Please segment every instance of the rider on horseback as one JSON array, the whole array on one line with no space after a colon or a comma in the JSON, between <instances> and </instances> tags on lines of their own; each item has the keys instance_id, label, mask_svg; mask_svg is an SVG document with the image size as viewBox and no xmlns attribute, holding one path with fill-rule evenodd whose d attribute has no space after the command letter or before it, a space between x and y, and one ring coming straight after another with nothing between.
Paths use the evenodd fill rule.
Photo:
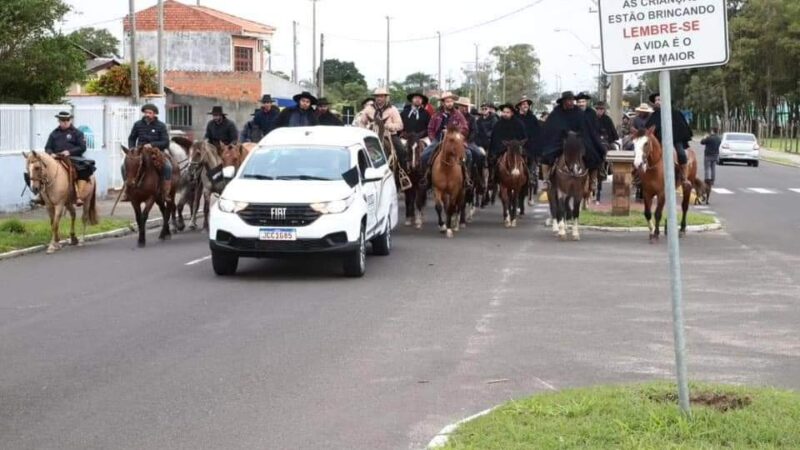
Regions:
<instances>
[{"instance_id":1,"label":"rider on horseback","mask_svg":"<svg viewBox=\"0 0 800 450\"><path fill-rule=\"evenodd\" d=\"M143 118L135 123L129 136L128 143L129 148L133 149L139 146L147 144L162 151L166 156L170 140L166 125L157 119L158 109L154 104L146 104L140 109L143 114ZM161 175L162 179L162 193L170 192L171 187L172 169L171 158L165 157ZM126 169L124 163L121 169L122 175L122 179L126 180ZM127 193L127 189L123 189L123 194L122 201L128 201Z\"/></svg>"},{"instance_id":2,"label":"rider on horseback","mask_svg":"<svg viewBox=\"0 0 800 450\"><path fill-rule=\"evenodd\" d=\"M427 137L428 131L428 126L431 118L424 106L428 103L428 98L421 93L414 92L408 95L407 99L410 103L405 106L401 114L404 132L415 136L421 139Z\"/></svg>"},{"instance_id":3,"label":"rider on horseback","mask_svg":"<svg viewBox=\"0 0 800 450\"><path fill-rule=\"evenodd\" d=\"M687 179L687 164L688 160L686 151L693 136L693 133L683 114L676 108L672 108L672 117L673 139L674 148L677 154L680 167L679 178L681 182ZM655 126L655 134L659 141L663 144L663 140L661 116L661 98L660 93L654 93L649 96L649 100L655 106L655 112L649 118L645 128Z\"/></svg>"},{"instance_id":4,"label":"rider on horseback","mask_svg":"<svg viewBox=\"0 0 800 450\"><path fill-rule=\"evenodd\" d=\"M428 136L432 143L426 147L422 154L422 158L423 166L426 167L426 174L422 182L430 186L431 164L433 153L438 148L440 143L449 124L453 123L466 138L469 132L469 126L466 119L455 106L455 102L459 97L449 92L445 92L440 99L441 104L440 108L431 120L428 127ZM465 176L468 172L465 167L463 167ZM464 161L462 161L462 166L464 165Z\"/></svg>"},{"instance_id":5,"label":"rider on horseback","mask_svg":"<svg viewBox=\"0 0 800 450\"><path fill-rule=\"evenodd\" d=\"M403 122L401 118L400 113L389 101L389 93L387 89L383 88L377 88L374 92L374 104L370 105L369 102L365 107L363 113L360 118L358 125L363 128L369 128L371 123L378 119L385 121L385 127L384 131L389 135L401 168L406 166L406 152L401 140L399 134L403 129Z\"/></svg>"},{"instance_id":6,"label":"rider on horseback","mask_svg":"<svg viewBox=\"0 0 800 450\"><path fill-rule=\"evenodd\" d=\"M228 119L227 115L223 110L222 106L213 106L212 111L207 114L213 117L207 124L205 135L205 139L214 144L219 148L223 145L232 144L238 142L239 135L236 126L232 120Z\"/></svg>"},{"instance_id":7,"label":"rider on horseback","mask_svg":"<svg viewBox=\"0 0 800 450\"><path fill-rule=\"evenodd\" d=\"M492 134L489 152L490 165L494 167L498 159L506 150L505 142L510 141L522 141L526 139L526 134L524 126L522 122L516 119L514 106L508 103L499 106L500 118L495 126Z\"/></svg>"},{"instance_id":8,"label":"rider on horseback","mask_svg":"<svg viewBox=\"0 0 800 450\"><path fill-rule=\"evenodd\" d=\"M518 102L516 106L517 112L516 118L523 124L527 140L525 144L525 153L528 161L526 161L531 179L536 172L536 166L540 158L538 141L541 133L541 126L538 119L531 109L533 102L524 95Z\"/></svg>"},{"instance_id":9,"label":"rider on horseback","mask_svg":"<svg viewBox=\"0 0 800 450\"><path fill-rule=\"evenodd\" d=\"M596 113L589 107L586 112L576 106L576 97L572 91L565 91L557 101L557 105L548 117L545 123L541 141L542 147L542 174L545 189L549 189L551 167L561 155L563 148L563 139L567 132L572 131L578 133L584 141L585 152L584 161L587 169L592 170L598 169L603 162L605 153L596 126ZM591 119L588 113L592 114Z\"/></svg>"}]
</instances>

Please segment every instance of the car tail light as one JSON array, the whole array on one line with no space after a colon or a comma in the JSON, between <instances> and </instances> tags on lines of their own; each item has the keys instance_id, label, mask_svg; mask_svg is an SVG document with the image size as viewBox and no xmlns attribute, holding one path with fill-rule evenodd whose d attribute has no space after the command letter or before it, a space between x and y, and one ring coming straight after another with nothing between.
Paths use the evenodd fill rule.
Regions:
<instances>
[{"instance_id":1,"label":"car tail light","mask_svg":"<svg viewBox=\"0 0 800 450\"><path fill-rule=\"evenodd\" d=\"M760 148L760 147L757 143L755 144L754 145L754 150L759 150Z\"/></svg>"}]
</instances>

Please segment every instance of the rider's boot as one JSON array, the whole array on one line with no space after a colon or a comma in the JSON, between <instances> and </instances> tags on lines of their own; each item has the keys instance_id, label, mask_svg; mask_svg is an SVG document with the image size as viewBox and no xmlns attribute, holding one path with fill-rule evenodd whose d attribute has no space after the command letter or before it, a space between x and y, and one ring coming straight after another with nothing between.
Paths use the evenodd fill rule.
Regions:
<instances>
[{"instance_id":1,"label":"rider's boot","mask_svg":"<svg viewBox=\"0 0 800 450\"><path fill-rule=\"evenodd\" d=\"M84 203L83 198L85 194L86 188L89 183L84 180L77 180L75 188L75 206L82 207Z\"/></svg>"},{"instance_id":2,"label":"rider's boot","mask_svg":"<svg viewBox=\"0 0 800 450\"><path fill-rule=\"evenodd\" d=\"M166 199L170 194L172 184L172 180L170 179L162 179L161 190L164 199Z\"/></svg>"},{"instance_id":3,"label":"rider's boot","mask_svg":"<svg viewBox=\"0 0 800 450\"><path fill-rule=\"evenodd\" d=\"M543 189L545 190L549 190L550 186L550 176L551 166L549 165L543 164L541 165L543 184Z\"/></svg>"}]
</instances>

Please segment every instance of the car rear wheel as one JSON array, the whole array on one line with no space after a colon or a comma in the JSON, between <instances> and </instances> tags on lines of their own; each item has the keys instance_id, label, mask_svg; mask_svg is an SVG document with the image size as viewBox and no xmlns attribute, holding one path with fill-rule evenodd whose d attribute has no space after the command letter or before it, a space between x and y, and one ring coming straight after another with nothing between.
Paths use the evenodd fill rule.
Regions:
<instances>
[{"instance_id":1,"label":"car rear wheel","mask_svg":"<svg viewBox=\"0 0 800 450\"><path fill-rule=\"evenodd\" d=\"M717 165L721 166L724 165L724 161L723 160L719 160L717 163Z\"/></svg>"},{"instance_id":2,"label":"car rear wheel","mask_svg":"<svg viewBox=\"0 0 800 450\"><path fill-rule=\"evenodd\" d=\"M225 252L216 251L212 250L212 266L216 275L223 276L234 275L237 269L239 257L236 254Z\"/></svg>"},{"instance_id":3,"label":"car rear wheel","mask_svg":"<svg viewBox=\"0 0 800 450\"><path fill-rule=\"evenodd\" d=\"M758 166L759 168L759 161L754 161L752 164L752 166L757 168Z\"/></svg>"},{"instance_id":4,"label":"car rear wheel","mask_svg":"<svg viewBox=\"0 0 800 450\"><path fill-rule=\"evenodd\" d=\"M380 256L388 256L391 252L392 243L391 230L391 223L389 218L387 218L387 223L385 232L380 235L376 237L372 240L373 254Z\"/></svg>"},{"instance_id":5,"label":"car rear wheel","mask_svg":"<svg viewBox=\"0 0 800 450\"><path fill-rule=\"evenodd\" d=\"M349 277L361 277L365 274L366 264L366 241L364 228L362 227L359 237L358 248L347 254L343 260L343 266L344 274Z\"/></svg>"}]
</instances>

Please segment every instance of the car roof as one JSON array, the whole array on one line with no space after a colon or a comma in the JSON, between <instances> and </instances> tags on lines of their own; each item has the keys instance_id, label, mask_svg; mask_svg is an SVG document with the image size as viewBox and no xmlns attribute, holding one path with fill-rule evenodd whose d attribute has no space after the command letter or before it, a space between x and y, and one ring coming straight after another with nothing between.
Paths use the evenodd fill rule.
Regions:
<instances>
[{"instance_id":1,"label":"car roof","mask_svg":"<svg viewBox=\"0 0 800 450\"><path fill-rule=\"evenodd\" d=\"M279 128L271 132L264 138L260 141L259 145L275 146L284 145L299 145L328 146L349 147L354 145L363 143L365 137L377 137L372 131L357 127L348 126L344 127L340 126L314 126L312 127L295 127Z\"/></svg>"},{"instance_id":2,"label":"car roof","mask_svg":"<svg viewBox=\"0 0 800 450\"><path fill-rule=\"evenodd\" d=\"M743 135L755 137L756 136L752 133L736 132L726 132L722 135L724 136L733 135Z\"/></svg>"}]
</instances>

